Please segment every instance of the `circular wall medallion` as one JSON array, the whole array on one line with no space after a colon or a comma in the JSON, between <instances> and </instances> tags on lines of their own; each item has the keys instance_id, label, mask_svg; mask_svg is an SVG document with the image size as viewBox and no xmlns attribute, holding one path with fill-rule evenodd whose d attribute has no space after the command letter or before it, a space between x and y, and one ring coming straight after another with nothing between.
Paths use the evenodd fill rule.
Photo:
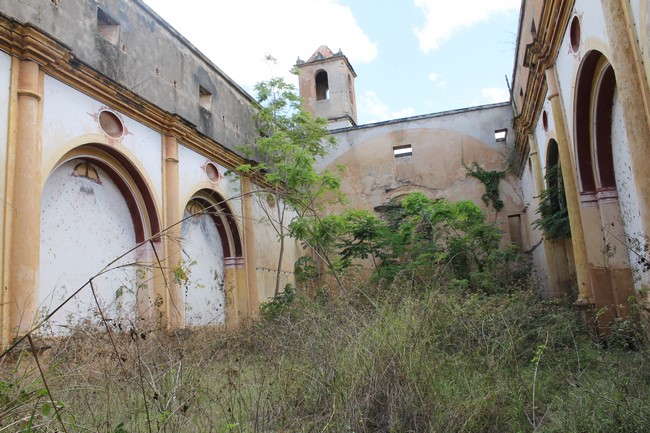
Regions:
<instances>
[{"instance_id":1,"label":"circular wall medallion","mask_svg":"<svg viewBox=\"0 0 650 433\"><path fill-rule=\"evenodd\" d=\"M211 162L207 162L204 167L205 172L209 180L213 183L215 183L219 181L221 177L220 173L217 166L213 163Z\"/></svg>"},{"instance_id":2,"label":"circular wall medallion","mask_svg":"<svg viewBox=\"0 0 650 433\"><path fill-rule=\"evenodd\" d=\"M570 31L570 38L571 48L574 53L578 51L580 45L581 33L581 28L580 21L578 16L574 16L571 22Z\"/></svg>"},{"instance_id":3,"label":"circular wall medallion","mask_svg":"<svg viewBox=\"0 0 650 433\"><path fill-rule=\"evenodd\" d=\"M122 121L116 114L111 111L107 110L101 110L98 116L98 121L101 128L104 132L110 137L118 139L123 137L125 129Z\"/></svg>"}]
</instances>

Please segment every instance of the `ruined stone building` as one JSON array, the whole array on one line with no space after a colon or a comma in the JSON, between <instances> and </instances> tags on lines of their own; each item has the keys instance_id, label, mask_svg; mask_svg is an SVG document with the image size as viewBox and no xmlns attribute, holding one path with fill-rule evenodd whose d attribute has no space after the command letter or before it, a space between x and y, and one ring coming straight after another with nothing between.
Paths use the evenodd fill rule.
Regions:
<instances>
[{"instance_id":1,"label":"ruined stone building","mask_svg":"<svg viewBox=\"0 0 650 433\"><path fill-rule=\"evenodd\" d=\"M112 316L134 321L160 316L176 327L237 323L257 314L258 303L272 295L276 273L293 282L293 263L303 251L292 242L279 271L276 233L266 222L263 204L248 194L260 187L246 176L225 178L224 173L245 161L234 146L255 138L253 99L140 0L0 1L0 219L2 299L2 340L5 344L81 289L48 323L55 334L85 318L99 304ZM320 163L323 169L343 162L348 168L342 184L352 206L373 210L414 190L435 198L473 200L503 229L506 244L512 242L533 256L535 285L543 297L574 296L578 307L606 307L609 318L621 314L628 297L648 289L647 251L650 197L650 90L649 27L646 0L523 0L513 69L512 101L365 125L356 125L355 72L345 56L321 46L307 61L300 61L300 93L311 112L327 118L340 146ZM571 237L549 237L534 225L542 191L554 187L553 207L568 210ZM467 175L466 165L475 162L487 170L509 170L500 192L505 207L498 212L482 203L483 184ZM544 176L561 166L561 177ZM200 215L201 209L219 210Z\"/></svg>"}]
</instances>

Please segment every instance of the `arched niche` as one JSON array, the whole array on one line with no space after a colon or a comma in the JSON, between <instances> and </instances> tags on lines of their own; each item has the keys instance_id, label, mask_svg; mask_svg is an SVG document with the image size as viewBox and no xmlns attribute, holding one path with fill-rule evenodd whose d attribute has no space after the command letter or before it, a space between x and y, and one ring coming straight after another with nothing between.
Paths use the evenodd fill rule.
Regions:
<instances>
[{"instance_id":1,"label":"arched niche","mask_svg":"<svg viewBox=\"0 0 650 433\"><path fill-rule=\"evenodd\" d=\"M237 265L242 259L242 243L235 217L224 198L216 192L208 189L203 189L194 194L186 205L181 226L181 238L182 260L180 264L183 276L179 290L183 290L185 326L200 326L224 324L235 307L233 299L227 292L229 287L236 287L236 282L227 280L232 277L226 274L226 268Z\"/></svg>"},{"instance_id":2,"label":"arched niche","mask_svg":"<svg viewBox=\"0 0 650 433\"><path fill-rule=\"evenodd\" d=\"M580 213L584 231L587 250L587 260L596 308L607 307L608 311L603 318L603 323L608 323L613 317L623 315L628 297L633 294L634 284L631 271L629 251L625 241L628 221L623 220L617 185L614 156L614 142L620 148L627 147L627 136L613 126L626 123L622 113L615 119L614 108L618 102L615 71L606 56L598 50L592 50L586 54L580 66L576 83L575 116L575 135L576 155L580 184L581 202Z\"/></svg>"},{"instance_id":3,"label":"arched niche","mask_svg":"<svg viewBox=\"0 0 650 433\"><path fill-rule=\"evenodd\" d=\"M99 144L87 144L67 152L57 163L48 176L41 195L40 253L39 266L39 311L42 316L51 312L91 279L93 285L88 285L65 304L47 323L53 335L64 333L82 323L98 323L98 307L113 325L123 327L125 322L134 323L151 312L154 301L151 268L153 261L153 248L160 243L154 236L160 231L160 223L152 194L145 180L128 158L111 147ZM155 239L152 247L148 242L135 248L149 238Z\"/></svg>"}]
</instances>

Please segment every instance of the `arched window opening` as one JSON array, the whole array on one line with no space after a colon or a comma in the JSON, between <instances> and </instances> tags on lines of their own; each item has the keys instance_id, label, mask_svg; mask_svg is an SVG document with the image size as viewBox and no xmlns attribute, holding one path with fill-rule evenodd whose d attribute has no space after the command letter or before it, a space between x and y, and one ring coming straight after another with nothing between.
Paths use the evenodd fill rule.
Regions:
<instances>
[{"instance_id":1,"label":"arched window opening","mask_svg":"<svg viewBox=\"0 0 650 433\"><path fill-rule=\"evenodd\" d=\"M221 240L224 257L229 258L243 257L243 252L241 239L235 217L223 197L214 191L205 189L196 193L193 198L188 204L185 210L191 214L208 214L215 224Z\"/></svg>"},{"instance_id":2,"label":"arched window opening","mask_svg":"<svg viewBox=\"0 0 650 433\"><path fill-rule=\"evenodd\" d=\"M325 100L329 99L329 89L328 76L326 71L322 70L317 73L315 78L316 84L316 94L317 100Z\"/></svg>"},{"instance_id":3,"label":"arched window opening","mask_svg":"<svg viewBox=\"0 0 650 433\"><path fill-rule=\"evenodd\" d=\"M564 239L570 237L570 227L561 167L559 160L558 143L554 140L550 140L547 149L546 174L545 172L546 189L540 192L538 197L539 201L539 207L536 212L539 216L538 220L533 221L533 225L544 232L545 238L550 239Z\"/></svg>"},{"instance_id":4,"label":"arched window opening","mask_svg":"<svg viewBox=\"0 0 650 433\"><path fill-rule=\"evenodd\" d=\"M612 112L616 82L613 69L608 63L604 69L597 82L596 97L596 105L594 113L595 119L594 125L595 129L594 133L596 157L598 173L598 178L601 188L615 188L616 184L614 170L612 144Z\"/></svg>"},{"instance_id":5,"label":"arched window opening","mask_svg":"<svg viewBox=\"0 0 650 433\"><path fill-rule=\"evenodd\" d=\"M348 89L350 101L353 106L355 104L354 97L353 87L352 78L349 74L348 77Z\"/></svg>"},{"instance_id":6,"label":"arched window opening","mask_svg":"<svg viewBox=\"0 0 650 433\"><path fill-rule=\"evenodd\" d=\"M557 212L566 209L566 200L563 183L561 167L559 161L558 143L554 140L550 140L547 153L546 180L549 193L549 198L552 211Z\"/></svg>"},{"instance_id":7,"label":"arched window opening","mask_svg":"<svg viewBox=\"0 0 650 433\"><path fill-rule=\"evenodd\" d=\"M591 148L592 120L592 92L594 77L598 63L602 56L600 53L593 51L586 56L582 64L577 86L575 120L575 127L577 154L577 162L581 187L581 192L586 193L595 192L596 188L593 169Z\"/></svg>"}]
</instances>

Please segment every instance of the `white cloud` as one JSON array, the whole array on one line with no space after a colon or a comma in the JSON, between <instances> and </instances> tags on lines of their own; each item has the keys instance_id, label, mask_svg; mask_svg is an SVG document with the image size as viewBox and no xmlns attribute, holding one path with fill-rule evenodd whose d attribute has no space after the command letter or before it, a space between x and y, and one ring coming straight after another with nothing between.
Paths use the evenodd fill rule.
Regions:
<instances>
[{"instance_id":1,"label":"white cloud","mask_svg":"<svg viewBox=\"0 0 650 433\"><path fill-rule=\"evenodd\" d=\"M411 116L415 115L415 110L411 107L407 107L403 109L395 111L391 111L388 105L381 101L376 93L372 91L367 91L357 98L358 113L363 113L368 120L367 123L377 122Z\"/></svg>"},{"instance_id":2,"label":"white cloud","mask_svg":"<svg viewBox=\"0 0 650 433\"><path fill-rule=\"evenodd\" d=\"M481 90L481 95L487 103L491 103L504 102L509 100L509 94L507 89L501 88L492 87L490 88L485 88Z\"/></svg>"},{"instance_id":3,"label":"white cloud","mask_svg":"<svg viewBox=\"0 0 650 433\"><path fill-rule=\"evenodd\" d=\"M431 72L428 77L432 82L434 82L438 81L439 77L439 75L437 73L433 72Z\"/></svg>"},{"instance_id":4,"label":"white cloud","mask_svg":"<svg viewBox=\"0 0 650 433\"><path fill-rule=\"evenodd\" d=\"M340 47L353 65L372 61L377 56L377 48L359 26L350 9L335 0L241 0L229 2L207 2L203 0L144 0L147 4L182 34L221 69L243 87L250 90L256 82L278 75L284 76L294 84L298 81L288 73L299 55L304 61L311 56L320 45L328 45L335 53ZM276 65L269 65L264 59L268 53L278 60Z\"/></svg>"},{"instance_id":5,"label":"white cloud","mask_svg":"<svg viewBox=\"0 0 650 433\"><path fill-rule=\"evenodd\" d=\"M421 9L425 18L424 26L413 29L419 40L420 49L425 53L438 49L442 43L464 28L471 27L500 13L517 10L520 6L522 0L414 0L415 5Z\"/></svg>"}]
</instances>

